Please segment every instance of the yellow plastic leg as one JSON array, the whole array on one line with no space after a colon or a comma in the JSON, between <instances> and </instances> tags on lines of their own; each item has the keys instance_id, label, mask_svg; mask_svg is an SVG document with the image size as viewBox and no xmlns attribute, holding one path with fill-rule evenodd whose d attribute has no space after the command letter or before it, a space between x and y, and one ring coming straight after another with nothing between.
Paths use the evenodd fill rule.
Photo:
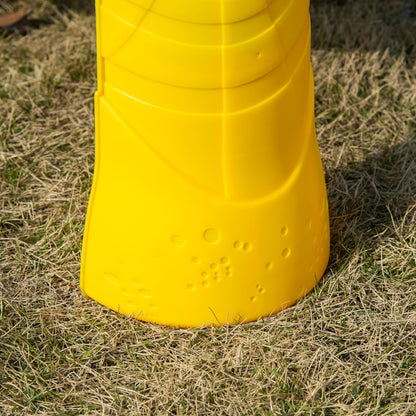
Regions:
<instances>
[{"instance_id":1,"label":"yellow plastic leg","mask_svg":"<svg viewBox=\"0 0 416 416\"><path fill-rule=\"evenodd\" d=\"M253 320L279 311L295 302L312 289L323 274L329 257L329 223L325 182L315 133L313 77L310 60L309 0L102 0L97 2L99 87L96 96L96 168L84 239L81 286L85 294L110 308L146 321L178 326L234 323Z\"/></svg>"}]
</instances>

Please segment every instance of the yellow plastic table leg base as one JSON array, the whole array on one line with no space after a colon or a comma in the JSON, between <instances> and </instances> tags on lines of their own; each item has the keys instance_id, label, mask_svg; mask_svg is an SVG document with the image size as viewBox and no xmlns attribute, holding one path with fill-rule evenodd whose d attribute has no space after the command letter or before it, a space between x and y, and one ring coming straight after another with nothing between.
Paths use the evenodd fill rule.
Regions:
<instances>
[{"instance_id":1,"label":"yellow plastic table leg base","mask_svg":"<svg viewBox=\"0 0 416 416\"><path fill-rule=\"evenodd\" d=\"M109 308L145 321L184 327L230 324L255 320L279 311L295 302L311 290L324 273L329 258L329 218L324 176L315 134L313 81L310 60L310 30L307 0L285 1L279 0L191 1L187 0L102 0L97 3L99 87L96 97L96 168L84 239L80 285L84 293Z\"/></svg>"}]
</instances>

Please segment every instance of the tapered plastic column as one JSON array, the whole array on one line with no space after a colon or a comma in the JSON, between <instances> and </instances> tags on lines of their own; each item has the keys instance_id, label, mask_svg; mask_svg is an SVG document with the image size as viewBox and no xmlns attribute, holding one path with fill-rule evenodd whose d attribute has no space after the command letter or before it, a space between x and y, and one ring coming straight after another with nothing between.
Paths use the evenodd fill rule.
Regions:
<instances>
[{"instance_id":1,"label":"tapered plastic column","mask_svg":"<svg viewBox=\"0 0 416 416\"><path fill-rule=\"evenodd\" d=\"M96 165L84 239L81 285L85 294L114 310L147 321L178 326L234 323L253 320L279 311L295 302L311 290L324 273L329 255L329 223L325 181L315 133L313 77L310 60L309 0L102 0L97 2L98 60L98 91L96 95Z\"/></svg>"}]
</instances>

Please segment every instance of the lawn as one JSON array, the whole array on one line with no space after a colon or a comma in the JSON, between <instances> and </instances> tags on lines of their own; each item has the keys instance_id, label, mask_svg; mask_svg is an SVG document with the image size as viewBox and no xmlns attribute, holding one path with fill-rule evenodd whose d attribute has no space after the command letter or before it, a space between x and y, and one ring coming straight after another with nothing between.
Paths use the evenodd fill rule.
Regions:
<instances>
[{"instance_id":1,"label":"lawn","mask_svg":"<svg viewBox=\"0 0 416 416\"><path fill-rule=\"evenodd\" d=\"M94 121L93 96L96 86L94 2L46 0L0 0L0 13L23 9L33 11L25 34L4 35L0 39L0 415L129 415L416 415L416 8L410 0L312 0L312 60L315 73L317 133L327 180L331 221L331 257L327 272L316 289L292 307L276 315L249 324L209 329L173 329L144 323L117 314L82 296L79 287L80 257L83 230L94 165Z\"/></svg>"}]
</instances>

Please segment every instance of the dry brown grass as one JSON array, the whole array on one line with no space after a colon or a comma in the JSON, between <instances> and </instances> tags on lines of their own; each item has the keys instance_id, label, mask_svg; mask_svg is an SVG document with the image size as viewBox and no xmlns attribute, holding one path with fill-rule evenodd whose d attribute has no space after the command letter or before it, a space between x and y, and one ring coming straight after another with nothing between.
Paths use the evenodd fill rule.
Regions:
<instances>
[{"instance_id":1,"label":"dry brown grass","mask_svg":"<svg viewBox=\"0 0 416 416\"><path fill-rule=\"evenodd\" d=\"M316 79L318 134L327 175L332 223L332 256L327 274L317 289L293 307L277 315L255 323L219 329L179 330L150 325L123 317L83 298L78 287L81 240L93 169L93 95L95 88L94 17L90 6L81 1L24 0L0 4L0 11L30 7L41 23L25 36L14 35L0 40L0 415L279 415L416 415L416 66L416 18L408 0L312 1L313 33L313 61Z\"/></svg>"}]
</instances>

